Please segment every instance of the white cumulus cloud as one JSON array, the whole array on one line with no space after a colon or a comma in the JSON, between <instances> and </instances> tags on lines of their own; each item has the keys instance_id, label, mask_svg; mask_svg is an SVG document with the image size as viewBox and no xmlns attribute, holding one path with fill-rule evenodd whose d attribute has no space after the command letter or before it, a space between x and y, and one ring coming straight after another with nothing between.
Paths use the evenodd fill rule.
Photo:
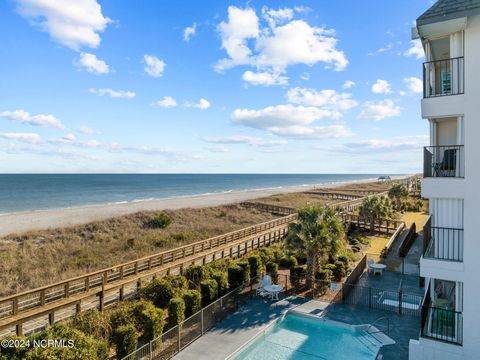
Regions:
<instances>
[{"instance_id":1,"label":"white cumulus cloud","mask_svg":"<svg viewBox=\"0 0 480 360\"><path fill-rule=\"evenodd\" d=\"M81 53L79 59L75 63L76 67L82 68L91 73L98 74L96 75L106 74L110 72L110 68L106 62L102 60L97 58L96 55L88 53Z\"/></svg>"},{"instance_id":2,"label":"white cumulus cloud","mask_svg":"<svg viewBox=\"0 0 480 360\"><path fill-rule=\"evenodd\" d=\"M161 77L163 74L166 64L164 61L155 56L145 54L144 57L144 71L149 75L153 77Z\"/></svg>"},{"instance_id":3,"label":"white cumulus cloud","mask_svg":"<svg viewBox=\"0 0 480 360\"><path fill-rule=\"evenodd\" d=\"M196 31L197 24L194 22L192 26L186 27L183 32L183 40L187 42L189 42L191 38L191 37L195 35Z\"/></svg>"},{"instance_id":4,"label":"white cumulus cloud","mask_svg":"<svg viewBox=\"0 0 480 360\"><path fill-rule=\"evenodd\" d=\"M348 80L344 82L343 87L345 89L350 89L356 86L356 83L354 81Z\"/></svg>"},{"instance_id":5,"label":"white cumulus cloud","mask_svg":"<svg viewBox=\"0 0 480 360\"><path fill-rule=\"evenodd\" d=\"M392 92L391 86L389 82L385 80L379 79L372 85L371 89L373 93L378 94L388 94Z\"/></svg>"},{"instance_id":6,"label":"white cumulus cloud","mask_svg":"<svg viewBox=\"0 0 480 360\"><path fill-rule=\"evenodd\" d=\"M410 41L411 47L402 54L407 57L415 57L416 59L420 59L424 58L425 55L421 40L417 39Z\"/></svg>"},{"instance_id":7,"label":"white cumulus cloud","mask_svg":"<svg viewBox=\"0 0 480 360\"><path fill-rule=\"evenodd\" d=\"M373 120L377 121L382 120L386 118L399 116L401 112L401 108L394 103L392 99L386 99L381 101L375 102L365 102L364 108L359 115L358 118L362 119Z\"/></svg>"},{"instance_id":8,"label":"white cumulus cloud","mask_svg":"<svg viewBox=\"0 0 480 360\"><path fill-rule=\"evenodd\" d=\"M309 106L297 106L290 104L284 105L270 106L259 110L245 109L235 109L231 116L234 123L245 126L267 131L274 135L286 137L310 139L316 139L349 136L351 132L343 125L331 125L319 126L311 124L317 120L326 119L337 119L341 117L341 113L337 111Z\"/></svg>"},{"instance_id":9,"label":"white cumulus cloud","mask_svg":"<svg viewBox=\"0 0 480 360\"><path fill-rule=\"evenodd\" d=\"M13 111L6 111L0 112L0 116L14 121L31 125L44 127L49 126L54 127L58 129L64 129L65 127L61 121L54 116L49 114L42 114L32 115L28 112L24 110L15 110Z\"/></svg>"},{"instance_id":10,"label":"white cumulus cloud","mask_svg":"<svg viewBox=\"0 0 480 360\"><path fill-rule=\"evenodd\" d=\"M163 98L155 102L154 105L164 108L169 108L178 106L176 101L173 97L169 96L164 96Z\"/></svg>"},{"instance_id":11,"label":"white cumulus cloud","mask_svg":"<svg viewBox=\"0 0 480 360\"><path fill-rule=\"evenodd\" d=\"M410 91L412 93L422 93L423 91L423 82L421 79L414 77L406 77L408 78L404 78L404 82L408 91Z\"/></svg>"},{"instance_id":12,"label":"white cumulus cloud","mask_svg":"<svg viewBox=\"0 0 480 360\"><path fill-rule=\"evenodd\" d=\"M35 133L13 133L10 132L6 133L0 133L0 138L6 139L8 140L12 140L34 144L41 143L42 139L40 135Z\"/></svg>"},{"instance_id":13,"label":"white cumulus cloud","mask_svg":"<svg viewBox=\"0 0 480 360\"><path fill-rule=\"evenodd\" d=\"M188 103L188 102L185 104L186 106L203 110L208 109L211 105L211 103L207 100L203 98L201 98L198 103Z\"/></svg>"},{"instance_id":14,"label":"white cumulus cloud","mask_svg":"<svg viewBox=\"0 0 480 360\"><path fill-rule=\"evenodd\" d=\"M357 106L358 102L352 99L352 95L347 93L338 93L334 90L327 89L323 90L319 90L298 87L290 89L287 93L287 98L289 102L308 106L314 106L337 111L347 110Z\"/></svg>"},{"instance_id":15,"label":"white cumulus cloud","mask_svg":"<svg viewBox=\"0 0 480 360\"><path fill-rule=\"evenodd\" d=\"M43 31L47 32L53 40L63 45L78 51L83 46L94 48L98 47L101 41L99 33L105 30L106 26L112 21L109 18L104 16L100 5L96 0L77 0L73 1L57 0L17 0L19 14Z\"/></svg>"},{"instance_id":16,"label":"white cumulus cloud","mask_svg":"<svg viewBox=\"0 0 480 360\"><path fill-rule=\"evenodd\" d=\"M256 68L258 73L285 73L288 66L298 64L313 65L322 62L336 70L343 70L349 64L344 52L338 49L334 30L321 27L313 26L301 19L294 19L294 14L303 11L287 8L275 10L266 8L262 9L263 22L258 17L255 10L251 8L242 9L231 5L228 9L228 19L221 22L218 28L222 42L222 47L226 52L228 57L218 61L215 67L217 71L223 71L229 68L241 65L248 65Z\"/></svg>"},{"instance_id":17,"label":"white cumulus cloud","mask_svg":"<svg viewBox=\"0 0 480 360\"><path fill-rule=\"evenodd\" d=\"M96 131L92 128L88 126L84 125L81 125L77 130L79 133L89 135L94 134L99 132Z\"/></svg>"},{"instance_id":18,"label":"white cumulus cloud","mask_svg":"<svg viewBox=\"0 0 480 360\"><path fill-rule=\"evenodd\" d=\"M426 135L416 135L414 136L409 136L397 137L386 139L370 139L353 142L349 142L328 150L335 152L358 154L358 153L375 154L383 153L402 152L420 149L428 144L429 137Z\"/></svg>"},{"instance_id":19,"label":"white cumulus cloud","mask_svg":"<svg viewBox=\"0 0 480 360\"><path fill-rule=\"evenodd\" d=\"M93 88L90 88L89 91L90 93L95 94L99 96L102 96L107 95L113 98L122 98L131 99L135 97L136 96L135 92L118 90L114 90L110 88L101 88L97 89Z\"/></svg>"},{"instance_id":20,"label":"white cumulus cloud","mask_svg":"<svg viewBox=\"0 0 480 360\"><path fill-rule=\"evenodd\" d=\"M279 73L271 72L253 72L248 70L243 74L242 78L244 81L252 85L260 85L264 86L279 85L285 85L288 81L288 77L283 76Z\"/></svg>"}]
</instances>

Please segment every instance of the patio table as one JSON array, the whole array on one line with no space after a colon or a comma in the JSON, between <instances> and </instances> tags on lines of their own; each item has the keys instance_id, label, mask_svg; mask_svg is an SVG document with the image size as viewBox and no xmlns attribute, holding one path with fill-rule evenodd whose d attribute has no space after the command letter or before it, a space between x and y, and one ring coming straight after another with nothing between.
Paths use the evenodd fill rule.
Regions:
<instances>
[{"instance_id":1,"label":"patio table","mask_svg":"<svg viewBox=\"0 0 480 360\"><path fill-rule=\"evenodd\" d=\"M385 264L375 263L373 264L371 264L370 267L371 268L373 269L374 275L378 273L378 274L383 275L383 271L386 269L386 265Z\"/></svg>"},{"instance_id":2,"label":"patio table","mask_svg":"<svg viewBox=\"0 0 480 360\"><path fill-rule=\"evenodd\" d=\"M271 297L271 300L278 300L278 294L283 290L283 286L279 285L268 285L270 286L265 286L264 289Z\"/></svg>"}]
</instances>

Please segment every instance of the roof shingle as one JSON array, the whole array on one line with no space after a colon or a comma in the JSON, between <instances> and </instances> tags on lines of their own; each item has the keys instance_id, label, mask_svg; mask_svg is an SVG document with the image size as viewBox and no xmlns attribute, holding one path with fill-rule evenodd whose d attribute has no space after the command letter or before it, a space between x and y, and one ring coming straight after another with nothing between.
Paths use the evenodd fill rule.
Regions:
<instances>
[{"instance_id":1,"label":"roof shingle","mask_svg":"<svg viewBox=\"0 0 480 360\"><path fill-rule=\"evenodd\" d=\"M439 0L417 19L417 25L422 25L468 16L475 15L480 13L480 0Z\"/></svg>"}]
</instances>

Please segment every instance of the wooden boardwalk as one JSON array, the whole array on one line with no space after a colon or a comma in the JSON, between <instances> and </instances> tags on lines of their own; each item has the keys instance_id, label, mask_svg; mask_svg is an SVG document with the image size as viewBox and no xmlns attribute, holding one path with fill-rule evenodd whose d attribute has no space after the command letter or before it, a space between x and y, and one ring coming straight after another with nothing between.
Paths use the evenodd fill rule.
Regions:
<instances>
[{"instance_id":1,"label":"wooden boardwalk","mask_svg":"<svg viewBox=\"0 0 480 360\"><path fill-rule=\"evenodd\" d=\"M192 264L204 264L219 259L228 257L233 258L241 256L252 250L278 241L283 238L287 231L288 224L296 219L296 215L291 215L212 238L204 240L98 271L4 298L0 300L0 337L14 334L21 335L37 331L57 322L71 317L81 311L93 308L97 308L101 311L109 305L135 295L143 283L150 281L156 277L160 277L170 274L182 274L184 269Z\"/></svg>"}]
</instances>

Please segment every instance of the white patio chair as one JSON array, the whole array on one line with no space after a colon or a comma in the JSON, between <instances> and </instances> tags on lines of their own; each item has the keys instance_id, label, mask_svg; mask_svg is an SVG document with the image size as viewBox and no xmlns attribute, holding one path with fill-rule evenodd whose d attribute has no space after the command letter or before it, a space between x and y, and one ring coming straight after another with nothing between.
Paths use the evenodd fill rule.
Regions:
<instances>
[{"instance_id":1,"label":"white patio chair","mask_svg":"<svg viewBox=\"0 0 480 360\"><path fill-rule=\"evenodd\" d=\"M268 286L272 285L272 279L270 275L265 275L262 279L258 285L256 289L256 295L263 295L265 291L265 287Z\"/></svg>"},{"instance_id":2,"label":"white patio chair","mask_svg":"<svg viewBox=\"0 0 480 360\"><path fill-rule=\"evenodd\" d=\"M376 262L373 259L369 258L367 260L368 272L371 273L372 271L371 265L372 265Z\"/></svg>"}]
</instances>

